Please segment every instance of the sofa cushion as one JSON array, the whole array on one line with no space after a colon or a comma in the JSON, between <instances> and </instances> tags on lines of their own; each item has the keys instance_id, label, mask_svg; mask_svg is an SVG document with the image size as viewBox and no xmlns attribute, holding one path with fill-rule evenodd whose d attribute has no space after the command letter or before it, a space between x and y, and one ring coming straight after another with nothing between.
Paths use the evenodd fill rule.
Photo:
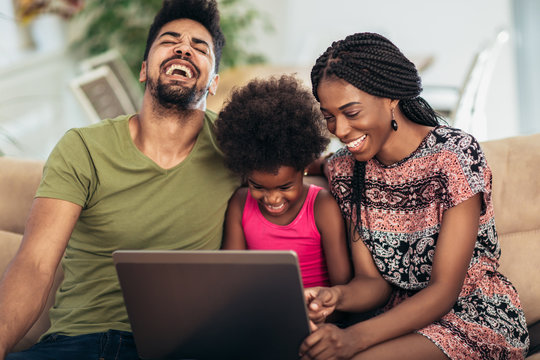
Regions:
<instances>
[{"instance_id":1,"label":"sofa cushion","mask_svg":"<svg viewBox=\"0 0 540 360\"><path fill-rule=\"evenodd\" d=\"M36 191L42 176L43 166L43 162L32 160L25 160L6 157L0 157L0 230L10 231L22 234L24 230L25 222Z\"/></svg>"},{"instance_id":2,"label":"sofa cushion","mask_svg":"<svg viewBox=\"0 0 540 360\"><path fill-rule=\"evenodd\" d=\"M527 321L529 325L540 320L540 281L538 281L538 269L540 269L540 219L538 207L540 203L540 188L537 183L540 176L540 167L538 163L540 156L540 134L524 136L519 136L480 143L486 155L488 163L493 171L493 202L496 226L500 241L502 254L500 271L507 276L517 288Z\"/></svg>"},{"instance_id":3,"label":"sofa cushion","mask_svg":"<svg viewBox=\"0 0 540 360\"><path fill-rule=\"evenodd\" d=\"M540 219L538 207L540 203L540 187L537 182L540 177L540 134L513 137L504 139L482 142L481 146L486 155L489 164L493 172L493 201L496 224L498 233L503 234L540 229Z\"/></svg>"},{"instance_id":4,"label":"sofa cushion","mask_svg":"<svg viewBox=\"0 0 540 360\"><path fill-rule=\"evenodd\" d=\"M538 271L540 268L540 230L525 231L499 235L499 240L501 247L501 255L499 271L507 277L511 281L518 291L521 303L525 313L527 324L531 324L540 321L540 306L539 302L540 286Z\"/></svg>"}]
</instances>

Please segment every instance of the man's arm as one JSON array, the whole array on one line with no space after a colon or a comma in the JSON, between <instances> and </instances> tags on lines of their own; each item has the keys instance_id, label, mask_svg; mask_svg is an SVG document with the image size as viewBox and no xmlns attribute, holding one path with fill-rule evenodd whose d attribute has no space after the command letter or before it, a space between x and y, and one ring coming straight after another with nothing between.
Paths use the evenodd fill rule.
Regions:
<instances>
[{"instance_id":1,"label":"man's arm","mask_svg":"<svg viewBox=\"0 0 540 360\"><path fill-rule=\"evenodd\" d=\"M56 270L81 211L81 206L66 201L47 198L36 198L33 203L27 222L25 232L20 248L4 274L0 283L0 360L4 357L28 331L43 310L53 281Z\"/></svg>"}]
</instances>

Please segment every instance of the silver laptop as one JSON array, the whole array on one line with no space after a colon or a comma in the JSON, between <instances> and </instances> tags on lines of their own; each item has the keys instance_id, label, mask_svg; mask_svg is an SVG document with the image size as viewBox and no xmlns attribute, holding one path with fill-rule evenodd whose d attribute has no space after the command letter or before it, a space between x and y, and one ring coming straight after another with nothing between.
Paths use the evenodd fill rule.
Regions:
<instances>
[{"instance_id":1,"label":"silver laptop","mask_svg":"<svg viewBox=\"0 0 540 360\"><path fill-rule=\"evenodd\" d=\"M293 251L115 251L113 256L139 356L144 359L230 359L277 360L297 359L299 346L309 333L309 326L297 256Z\"/></svg>"}]
</instances>

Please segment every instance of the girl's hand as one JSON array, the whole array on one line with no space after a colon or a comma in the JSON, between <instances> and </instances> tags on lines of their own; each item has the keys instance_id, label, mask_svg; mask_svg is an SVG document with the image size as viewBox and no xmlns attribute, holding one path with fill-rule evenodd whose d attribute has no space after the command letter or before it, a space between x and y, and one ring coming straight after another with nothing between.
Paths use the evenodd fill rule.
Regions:
<instances>
[{"instance_id":1,"label":"girl's hand","mask_svg":"<svg viewBox=\"0 0 540 360\"><path fill-rule=\"evenodd\" d=\"M315 287L311 288L305 289L304 293L308 311L308 316L311 321L316 324L319 324L324 322L328 316L334 312L337 304L340 297L340 293L336 287L324 288L326 287Z\"/></svg>"},{"instance_id":2,"label":"girl's hand","mask_svg":"<svg viewBox=\"0 0 540 360\"><path fill-rule=\"evenodd\" d=\"M336 326L331 324L322 324L318 329L313 332L305 339L300 348L299 354L302 360L350 359L359 351L354 347L358 340L348 329L340 329Z\"/></svg>"}]
</instances>

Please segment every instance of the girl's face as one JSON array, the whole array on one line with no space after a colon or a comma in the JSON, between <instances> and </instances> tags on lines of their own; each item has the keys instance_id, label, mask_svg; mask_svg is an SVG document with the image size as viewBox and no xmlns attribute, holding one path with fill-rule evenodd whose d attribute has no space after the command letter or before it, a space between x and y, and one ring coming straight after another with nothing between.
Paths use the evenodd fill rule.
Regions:
<instances>
[{"instance_id":1,"label":"girl's face","mask_svg":"<svg viewBox=\"0 0 540 360\"><path fill-rule=\"evenodd\" d=\"M320 102L320 108L326 120L329 131L341 140L358 161L366 161L381 153L388 142L389 138L395 134L391 126L392 110L397 104L397 100L373 96L359 89L342 79L331 78L322 80L318 85L317 92Z\"/></svg>"},{"instance_id":2,"label":"girl's face","mask_svg":"<svg viewBox=\"0 0 540 360\"><path fill-rule=\"evenodd\" d=\"M258 201L259 207L263 214L272 217L276 217L285 216L296 211L303 194L303 173L290 166L281 166L276 173L269 172L253 171L248 177L248 183L251 194L254 199Z\"/></svg>"}]
</instances>

